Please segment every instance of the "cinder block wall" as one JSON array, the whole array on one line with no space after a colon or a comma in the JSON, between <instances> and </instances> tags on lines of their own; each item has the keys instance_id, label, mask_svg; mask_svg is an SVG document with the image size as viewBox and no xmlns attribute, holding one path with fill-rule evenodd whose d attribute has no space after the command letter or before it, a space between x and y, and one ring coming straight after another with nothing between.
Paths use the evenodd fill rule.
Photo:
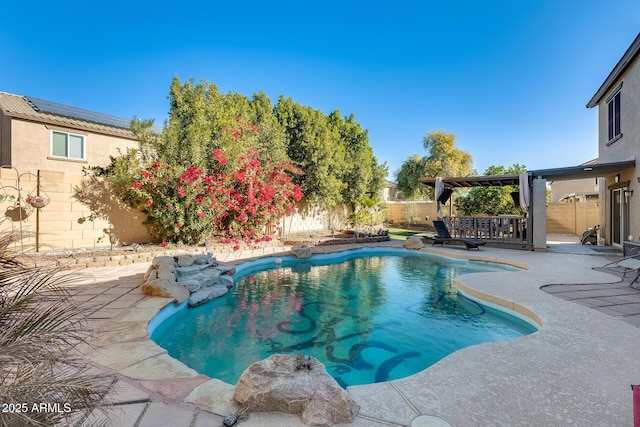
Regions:
<instances>
[{"instance_id":1,"label":"cinder block wall","mask_svg":"<svg viewBox=\"0 0 640 427\"><path fill-rule=\"evenodd\" d=\"M82 248L110 247L109 233L111 229L119 244L126 244L148 242L153 240L143 224L144 214L116 204L104 209L108 214L107 219L92 217L92 208L74 198L74 189L81 184L83 177L60 172L40 171L40 195L49 199L49 203L38 211L27 204L25 199L30 195L37 195L37 171L19 171L19 177L14 169L1 169L0 174L1 194L6 196L0 203L0 210L3 214L4 220L0 226L4 230L22 231L24 236L30 236L22 241L26 251L35 250L36 240L35 235L38 234L38 249L43 252ZM101 199L103 208L113 201L103 194L96 194L96 200ZM19 221L20 211L25 218Z\"/></svg>"},{"instance_id":2,"label":"cinder block wall","mask_svg":"<svg viewBox=\"0 0 640 427\"><path fill-rule=\"evenodd\" d=\"M410 202L386 202L389 208L388 221L394 224L402 223L405 212L411 206L415 206L418 220L415 224L428 225L432 224L431 220L436 219L436 203L431 201L412 201ZM425 220L429 216L429 221Z\"/></svg>"},{"instance_id":3,"label":"cinder block wall","mask_svg":"<svg viewBox=\"0 0 640 427\"><path fill-rule=\"evenodd\" d=\"M585 203L555 203L547 205L547 233L570 234L581 236L586 229L595 225L599 224L599 208L594 202L587 202Z\"/></svg>"}]
</instances>

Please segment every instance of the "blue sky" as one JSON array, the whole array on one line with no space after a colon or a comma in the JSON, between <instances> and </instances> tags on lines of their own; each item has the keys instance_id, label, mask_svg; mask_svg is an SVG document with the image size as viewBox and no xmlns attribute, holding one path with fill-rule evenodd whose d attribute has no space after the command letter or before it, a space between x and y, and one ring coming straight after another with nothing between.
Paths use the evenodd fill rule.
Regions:
<instances>
[{"instance_id":1,"label":"blue sky","mask_svg":"<svg viewBox=\"0 0 640 427\"><path fill-rule=\"evenodd\" d=\"M145 4L115 0L109 3L80 1L45 2L37 1L4 3L0 22L0 91L37 97L127 118L136 116L162 124L168 115L167 95L172 78L206 80L216 84L222 92L236 92L249 96L263 90L274 103L281 94L327 113L337 109L344 115L352 114L369 133L370 144L379 160L388 162L391 179L404 160L413 153L423 155L422 138L429 131L442 130L456 135L458 147L470 153L479 174L491 165L525 164L530 170L576 165L597 157L597 110L584 107L640 30L640 2L636 0L578 0L424 1L222 2L156 2Z\"/></svg>"}]
</instances>

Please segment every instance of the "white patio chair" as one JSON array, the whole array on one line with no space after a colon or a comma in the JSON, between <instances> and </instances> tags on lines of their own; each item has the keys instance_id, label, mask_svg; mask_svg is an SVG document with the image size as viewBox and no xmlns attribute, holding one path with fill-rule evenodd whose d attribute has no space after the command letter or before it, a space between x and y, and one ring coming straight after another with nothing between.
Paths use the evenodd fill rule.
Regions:
<instances>
[{"instance_id":1,"label":"white patio chair","mask_svg":"<svg viewBox=\"0 0 640 427\"><path fill-rule=\"evenodd\" d=\"M634 283L640 278L640 251L632 251L631 255L616 261L614 261L603 266L597 269L610 270L618 273L622 273L622 277L625 278L628 274L635 275L634 279L632 281L629 286L633 287Z\"/></svg>"}]
</instances>

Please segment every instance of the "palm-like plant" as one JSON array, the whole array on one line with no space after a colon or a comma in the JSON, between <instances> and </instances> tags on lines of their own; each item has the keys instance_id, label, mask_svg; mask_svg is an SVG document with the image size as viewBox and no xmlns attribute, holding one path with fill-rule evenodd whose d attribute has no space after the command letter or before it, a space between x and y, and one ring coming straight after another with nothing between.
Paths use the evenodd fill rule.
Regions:
<instances>
[{"instance_id":1,"label":"palm-like plant","mask_svg":"<svg viewBox=\"0 0 640 427\"><path fill-rule=\"evenodd\" d=\"M92 411L106 409L105 397L112 382L107 375L90 373L88 364L81 356L78 350L90 331L86 321L87 306L73 304L64 285L72 282L74 276L55 267L25 265L13 257L10 248L19 236L9 233L0 233L0 406L0 426L40 426L71 425L82 422Z\"/></svg>"}]
</instances>

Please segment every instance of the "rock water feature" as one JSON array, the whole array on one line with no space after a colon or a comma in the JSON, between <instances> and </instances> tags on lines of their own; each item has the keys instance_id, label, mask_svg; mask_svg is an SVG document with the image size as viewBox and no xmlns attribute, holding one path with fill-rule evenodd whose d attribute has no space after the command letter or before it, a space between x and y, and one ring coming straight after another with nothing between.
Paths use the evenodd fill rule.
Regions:
<instances>
[{"instance_id":1,"label":"rock water feature","mask_svg":"<svg viewBox=\"0 0 640 427\"><path fill-rule=\"evenodd\" d=\"M144 277L145 281L141 288L145 295L175 298L176 305L188 300L189 307L194 307L221 296L227 293L229 289L233 287L233 279L236 269L234 265L217 261L211 253L199 255L155 256Z\"/></svg>"}]
</instances>

